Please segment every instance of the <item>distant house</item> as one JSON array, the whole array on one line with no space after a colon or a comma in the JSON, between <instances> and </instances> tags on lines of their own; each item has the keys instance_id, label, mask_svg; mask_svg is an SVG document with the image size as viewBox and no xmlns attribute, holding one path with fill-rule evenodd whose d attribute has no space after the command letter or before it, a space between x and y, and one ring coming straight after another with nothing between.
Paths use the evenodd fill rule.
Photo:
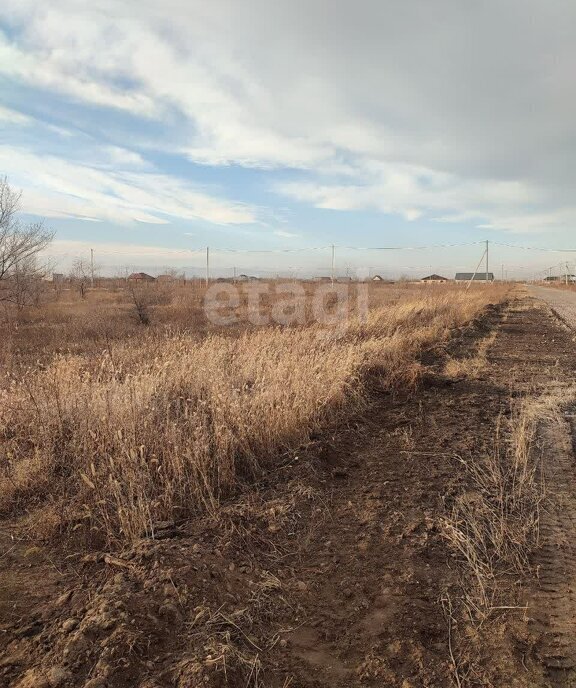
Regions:
<instances>
[{"instance_id":1,"label":"distant house","mask_svg":"<svg viewBox=\"0 0 576 688\"><path fill-rule=\"evenodd\" d=\"M446 278L437 274L433 274L423 278L419 281L429 283L441 283L448 282L448 278Z\"/></svg>"},{"instance_id":2,"label":"distant house","mask_svg":"<svg viewBox=\"0 0 576 688\"><path fill-rule=\"evenodd\" d=\"M258 281L259 278L254 276L243 274L241 274L236 277L236 281L246 282L249 281Z\"/></svg>"},{"instance_id":3,"label":"distant house","mask_svg":"<svg viewBox=\"0 0 576 688\"><path fill-rule=\"evenodd\" d=\"M65 277L64 274L60 273L52 273L52 282L56 283L60 283L64 282Z\"/></svg>"},{"instance_id":4,"label":"distant house","mask_svg":"<svg viewBox=\"0 0 576 688\"><path fill-rule=\"evenodd\" d=\"M137 272L129 275L127 279L129 281L144 282L154 282L156 278L143 272Z\"/></svg>"},{"instance_id":5,"label":"distant house","mask_svg":"<svg viewBox=\"0 0 576 688\"><path fill-rule=\"evenodd\" d=\"M383 281L383 278L379 275L374 275L371 279L372 281L377 282Z\"/></svg>"},{"instance_id":6,"label":"distant house","mask_svg":"<svg viewBox=\"0 0 576 688\"><path fill-rule=\"evenodd\" d=\"M473 280L474 281L494 281L494 274L490 272L486 273L481 271L475 274L473 273L456 273L455 280L456 281L464 282Z\"/></svg>"}]
</instances>

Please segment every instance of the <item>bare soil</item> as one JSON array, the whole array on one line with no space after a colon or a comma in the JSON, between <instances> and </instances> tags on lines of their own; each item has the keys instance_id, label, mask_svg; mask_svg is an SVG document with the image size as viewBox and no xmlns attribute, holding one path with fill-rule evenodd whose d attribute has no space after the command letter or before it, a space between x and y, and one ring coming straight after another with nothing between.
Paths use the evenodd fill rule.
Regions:
<instances>
[{"instance_id":1,"label":"bare soil","mask_svg":"<svg viewBox=\"0 0 576 688\"><path fill-rule=\"evenodd\" d=\"M77 546L66 551L26 540L25 521L3 523L0 528L0 685L16 688L80 687L137 688L256 686L275 688L432 687L459 685L459 651L472 631L462 619L448 620L442 600L460 598L463 579L460 564L448 548L439 525L449 502L467 486L456 456L477 457L491 451L498 418L509 411L511 396L535 392L553 380L573 377L576 364L573 335L545 306L523 296L504 309L489 309L483 318L456 334L445 349L425 354L426 372L416 393L383 393L375 372L370 407L360 418L323 436L289 458L258 485L250 485L215 514L190 523L157 525L156 539L144 539L122 553L88 552ZM467 686L572 686L563 667L559 678L552 675L549 647L541 638L556 630L537 579L509 582L515 597L528 599L534 610L501 612L480 640L466 677ZM442 373L445 356L472 356L479 341L495 329L497 333L485 374L474 380L446 378ZM557 566L556 546L544 544L541 565ZM573 457L552 473L564 481L574 468ZM576 499L576 487L569 484L562 499ZM573 641L571 626L562 620L567 645ZM558 614L568 614L561 599ZM555 590L563 600L565 587Z\"/></svg>"}]
</instances>

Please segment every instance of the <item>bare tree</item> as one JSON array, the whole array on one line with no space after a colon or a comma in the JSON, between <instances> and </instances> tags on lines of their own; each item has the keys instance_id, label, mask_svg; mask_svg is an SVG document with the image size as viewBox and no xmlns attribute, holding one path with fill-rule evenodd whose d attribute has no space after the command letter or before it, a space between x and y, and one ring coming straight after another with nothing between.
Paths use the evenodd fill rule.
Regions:
<instances>
[{"instance_id":1,"label":"bare tree","mask_svg":"<svg viewBox=\"0 0 576 688\"><path fill-rule=\"evenodd\" d=\"M185 280L185 273L175 268L166 267L162 270L164 275L169 276L175 280Z\"/></svg>"},{"instance_id":2,"label":"bare tree","mask_svg":"<svg viewBox=\"0 0 576 688\"><path fill-rule=\"evenodd\" d=\"M0 300L17 301L21 306L25 294L29 293L32 289L32 285L43 277L45 272L38 260L38 254L53 240L53 233L45 229L42 223L22 224L17 216L20 207L21 193L12 189L5 177L0 179Z\"/></svg>"},{"instance_id":3,"label":"bare tree","mask_svg":"<svg viewBox=\"0 0 576 688\"><path fill-rule=\"evenodd\" d=\"M39 306L43 295L47 294L44 285L43 278L47 272L40 266L35 256L31 256L25 260L19 261L11 273L9 279L5 281L7 287L5 295L5 300L9 301L16 305L20 311L30 305Z\"/></svg>"},{"instance_id":4,"label":"bare tree","mask_svg":"<svg viewBox=\"0 0 576 688\"><path fill-rule=\"evenodd\" d=\"M150 290L143 286L138 286L130 285L129 289L134 307L134 314L138 322L143 325L149 325L151 321L150 314L150 308L152 304L151 294Z\"/></svg>"},{"instance_id":5,"label":"bare tree","mask_svg":"<svg viewBox=\"0 0 576 688\"><path fill-rule=\"evenodd\" d=\"M86 299L86 290L90 280L90 265L81 259L76 259L73 264L69 275L72 284L76 285L82 299Z\"/></svg>"}]
</instances>

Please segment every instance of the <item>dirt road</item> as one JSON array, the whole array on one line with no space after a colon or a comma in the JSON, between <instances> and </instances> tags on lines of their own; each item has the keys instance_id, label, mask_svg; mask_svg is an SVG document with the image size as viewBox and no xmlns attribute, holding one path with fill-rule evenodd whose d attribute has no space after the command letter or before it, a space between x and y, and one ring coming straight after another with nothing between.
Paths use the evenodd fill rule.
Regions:
<instances>
[{"instance_id":1,"label":"dirt road","mask_svg":"<svg viewBox=\"0 0 576 688\"><path fill-rule=\"evenodd\" d=\"M531 286L529 289L531 295L547 303L562 320L567 324L576 329L576 291L571 291L550 287Z\"/></svg>"},{"instance_id":2,"label":"dirt road","mask_svg":"<svg viewBox=\"0 0 576 688\"><path fill-rule=\"evenodd\" d=\"M547 505L541 517L541 549L537 554L538 582L531 601L533 628L539 635L537 653L547 669L546 676L552 688L570 688L576 685L576 581L574 570L576 559L576 437L575 406L573 400L564 407L565 422L542 428L542 441L546 458L543 468L543 473L548 485ZM557 315L567 328L572 352L576 348L574 344L575 337L569 330L576 330L576 292L550 287L531 286L528 293L544 302ZM558 360L560 369L567 365L562 376L558 371L542 370L541 378L547 373L549 380L540 379L540 387L545 390L546 384L554 385L559 378L564 385L573 387L575 382L573 356L568 351L565 360ZM552 350L557 349L551 341Z\"/></svg>"}]
</instances>

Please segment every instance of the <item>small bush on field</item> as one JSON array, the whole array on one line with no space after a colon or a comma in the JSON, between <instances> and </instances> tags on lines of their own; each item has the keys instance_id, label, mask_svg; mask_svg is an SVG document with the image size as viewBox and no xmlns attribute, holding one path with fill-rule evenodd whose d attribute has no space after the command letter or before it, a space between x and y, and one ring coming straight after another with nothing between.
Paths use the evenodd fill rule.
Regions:
<instances>
[{"instance_id":1,"label":"small bush on field","mask_svg":"<svg viewBox=\"0 0 576 688\"><path fill-rule=\"evenodd\" d=\"M373 309L363 323L354 323L337 335L316 325L284 329L270 327L233 337L212 335L198 342L189 335L162 335L140 329L141 336L107 346L96 355L58 355L44 369L33 368L0 393L1 509L42 507L42 519L47 523L49 514L58 527L84 527L116 544L151 531L156 522L216 508L222 496L230 493L240 481L255 477L283 453L307 442L311 434L362 406L365 400L367 375L378 375L382 385L391 389L415 384L419 374L418 354L425 348L445 340L450 329L474 318L485 304L502 296L501 292L486 290L470 292L442 290L424 297L420 293L388 307Z\"/></svg>"}]
</instances>

